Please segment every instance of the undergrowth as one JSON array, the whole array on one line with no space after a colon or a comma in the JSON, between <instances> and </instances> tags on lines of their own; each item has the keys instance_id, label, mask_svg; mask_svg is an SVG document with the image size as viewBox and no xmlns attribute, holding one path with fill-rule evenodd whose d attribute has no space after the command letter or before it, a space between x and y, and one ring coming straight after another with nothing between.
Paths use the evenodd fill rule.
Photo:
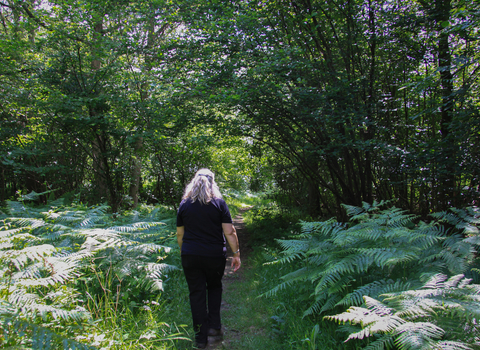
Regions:
<instances>
[{"instance_id":1,"label":"undergrowth","mask_svg":"<svg viewBox=\"0 0 480 350\"><path fill-rule=\"evenodd\" d=\"M332 219L321 222L302 221L302 213L280 207L265 197L251 195L246 197L229 191L225 195L233 216L250 207L243 215L249 232L251 252L241 280L225 298L231 309L226 312L224 321L230 331L244 334L230 343L232 349L297 349L301 350L358 349L478 349L480 345L478 322L480 316L478 275L479 215L475 208L461 210L455 209L433 215L428 224L403 211L377 203L360 207L345 206L351 218L347 224ZM0 348L46 349L191 349L193 338L187 288L180 266L180 258L175 235L175 212L169 207L140 206L138 210L112 214L105 205L87 206L75 202L65 206L60 200L45 206L26 205L33 197L10 203L0 213Z\"/></svg>"},{"instance_id":2,"label":"undergrowth","mask_svg":"<svg viewBox=\"0 0 480 350\"><path fill-rule=\"evenodd\" d=\"M168 348L184 335L184 326L165 322L159 316L173 306L161 296L171 281L170 276L176 272L179 259L171 250L176 247L175 230L175 212L165 207L141 206L138 210L110 214L106 205L88 207L80 203L74 203L67 206L60 201L53 202L46 206L26 205L25 200L16 202L12 201L2 210L0 220L0 311L1 321L0 346L40 349L64 348L69 349L107 348L111 349L144 348Z\"/></svg>"},{"instance_id":3,"label":"undergrowth","mask_svg":"<svg viewBox=\"0 0 480 350\"><path fill-rule=\"evenodd\" d=\"M183 276L175 234L176 212L169 207L141 205L137 210L112 213L106 205L88 206L75 201L66 205L60 200L41 206L28 204L38 198L38 194L32 193L9 203L0 212L0 348L51 349L191 349L193 337L187 287ZM254 195L242 196L234 192L225 192L233 218L243 209L261 201L261 197Z\"/></svg>"},{"instance_id":4,"label":"undergrowth","mask_svg":"<svg viewBox=\"0 0 480 350\"><path fill-rule=\"evenodd\" d=\"M385 207L384 202L371 205L365 203L362 207L345 206L351 218L349 223L340 223L333 219L322 222L301 222L301 232L277 241L282 249L281 253L269 251L270 261L266 264L282 274L277 283L262 294L268 301L279 297L283 302L298 305L303 311L303 319L316 320L319 330L324 330L324 322L330 319L343 325L337 329L342 332L349 346L359 346L366 349L475 349L480 347L478 322L480 286L473 283L466 275L473 276L478 272L477 250L480 240L477 227L480 222L477 209L473 208L462 210L454 209L433 215L429 223L421 222L416 217L396 208ZM326 332L334 337L334 332Z\"/></svg>"},{"instance_id":5,"label":"undergrowth","mask_svg":"<svg viewBox=\"0 0 480 350\"><path fill-rule=\"evenodd\" d=\"M298 285L294 288L284 289L266 298L259 297L263 294L276 287L281 277L293 271L299 266L297 262L290 264L277 265L273 268L264 263L281 254L281 248L276 239L287 239L297 234L300 229L299 220L303 217L300 212L279 207L276 203L264 198L261 203L244 214L244 218L247 228L250 233L250 246L253 250L245 276L245 282L240 287L239 295L243 293L249 298L249 306L245 311L245 328L252 322L252 310L260 310L264 317L256 321L254 328L262 330L256 336L252 335L252 342L256 345L247 349L291 349L312 350L316 349L329 350L356 349L356 346L347 346L339 334L335 325L312 316L304 317L303 311L310 298L311 291L308 285Z\"/></svg>"}]
</instances>

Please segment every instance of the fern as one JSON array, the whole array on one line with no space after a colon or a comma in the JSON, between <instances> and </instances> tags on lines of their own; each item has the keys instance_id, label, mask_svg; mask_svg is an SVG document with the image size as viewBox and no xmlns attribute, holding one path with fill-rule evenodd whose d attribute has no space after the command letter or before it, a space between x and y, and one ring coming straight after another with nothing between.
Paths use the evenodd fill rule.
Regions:
<instances>
[{"instance_id":1,"label":"fern","mask_svg":"<svg viewBox=\"0 0 480 350\"><path fill-rule=\"evenodd\" d=\"M377 280L370 283L363 285L351 292L344 296L338 304L345 307L356 306L360 306L364 303L363 296L369 295L375 297L381 294L397 291L402 291L408 289L410 286L410 282L404 282L399 280L395 281L391 280Z\"/></svg>"},{"instance_id":2,"label":"fern","mask_svg":"<svg viewBox=\"0 0 480 350\"><path fill-rule=\"evenodd\" d=\"M300 284L311 291L311 302L303 315L327 314L335 310L350 307L348 314L340 314L344 318L335 320L340 322L365 323L368 317L377 317L379 322L386 322L384 330L379 324L352 332L352 338L361 338L374 333L378 338L368 347L373 349L394 345L407 348L417 341L427 346L457 346L453 339L447 339L453 328L449 327L445 335L441 335L435 327L437 319L431 324L422 320L434 320L431 315L440 315L438 307L442 301L443 315L467 320L466 315L478 315L478 308L474 302L478 287L457 276L468 271L476 255L476 247L480 242L475 226L479 221L477 211L468 209L461 211L454 209L444 213L434 214L431 222L422 222L416 217L396 208L384 209L386 202L370 204L364 203L362 207L344 206L351 218L347 224L339 223L332 219L322 222L301 222L301 233L288 240L279 241L282 251L281 258L267 264L286 264L297 267L293 271L283 276L280 284L263 295L271 296L286 288ZM383 298L391 310L401 303L402 309L387 315L378 315L380 308L365 309L361 308L366 299ZM424 283L440 276L455 276L445 277L449 284L439 284L433 289L428 289ZM433 294L441 288L442 296ZM453 309L461 315L452 316ZM354 318L352 309L359 314ZM425 332L416 334L418 328ZM441 223L448 223L449 227L445 227Z\"/></svg>"},{"instance_id":3,"label":"fern","mask_svg":"<svg viewBox=\"0 0 480 350\"><path fill-rule=\"evenodd\" d=\"M171 239L170 228L166 222L146 221L141 211L119 219L124 222L117 226L107 212L108 206L85 207L75 204L69 208L53 207L32 208L17 202L8 202L8 212L13 215L3 217L0 227L0 298L0 314L4 323L3 341L10 342L20 338L22 343L35 347L49 349L57 348L94 349L69 337L90 326L92 317L79 298L78 283L80 275L86 276L94 271L98 278L88 280L95 281L102 276L112 276L120 286L128 278L138 281L135 285L149 293L163 290L167 274L178 268L163 261L172 248L164 243ZM51 329L64 329L62 335ZM153 219L158 212L148 216Z\"/></svg>"},{"instance_id":4,"label":"fern","mask_svg":"<svg viewBox=\"0 0 480 350\"><path fill-rule=\"evenodd\" d=\"M4 328L10 327L16 330L21 337L29 333L31 340L31 348L36 349L58 349L60 348L66 350L95 350L96 348L87 345L71 339L69 339L59 335L47 328L31 322L19 320L18 317L12 318L8 317L3 320ZM6 342L8 342L10 337L8 333L3 333Z\"/></svg>"},{"instance_id":5,"label":"fern","mask_svg":"<svg viewBox=\"0 0 480 350\"><path fill-rule=\"evenodd\" d=\"M396 346L400 349L435 348L442 349L472 349L468 342L457 340L461 337L472 343L480 330L476 320L480 315L479 298L480 285L471 285L471 280L467 279L462 275L453 276L449 278L445 275L440 274L433 276L417 289L380 295L381 301L364 295L365 307L351 307L345 312L337 315L324 317L326 319L361 327L356 331L351 331L346 341L380 335L388 335L387 339L395 339ZM376 341L372 348L381 349L388 344ZM456 318L452 323L451 315Z\"/></svg>"}]
</instances>

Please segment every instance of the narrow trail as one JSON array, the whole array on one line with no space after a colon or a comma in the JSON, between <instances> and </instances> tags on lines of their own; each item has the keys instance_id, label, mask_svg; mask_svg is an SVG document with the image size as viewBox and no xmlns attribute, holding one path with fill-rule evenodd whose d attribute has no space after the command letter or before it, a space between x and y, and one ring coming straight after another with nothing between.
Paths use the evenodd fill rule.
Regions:
<instances>
[{"instance_id":1,"label":"narrow trail","mask_svg":"<svg viewBox=\"0 0 480 350\"><path fill-rule=\"evenodd\" d=\"M251 249L248 245L249 239L249 234L245 227L242 214L250 208L245 208L240 210L239 214L233 219L233 223L236 229L241 253L242 267L235 274L231 266L232 253L227 243L227 256L229 256L227 263L223 280L223 294L221 310L222 317L226 315L230 310L235 309L235 306L231 305L225 301L225 296L228 295L229 291L235 289L236 285L241 284L244 280L244 270L248 265L248 259ZM242 333L240 331L224 325L223 327L224 333L223 337L209 337L209 342L206 349L213 350L221 350L230 348L229 344L234 341L238 341L242 337Z\"/></svg>"}]
</instances>

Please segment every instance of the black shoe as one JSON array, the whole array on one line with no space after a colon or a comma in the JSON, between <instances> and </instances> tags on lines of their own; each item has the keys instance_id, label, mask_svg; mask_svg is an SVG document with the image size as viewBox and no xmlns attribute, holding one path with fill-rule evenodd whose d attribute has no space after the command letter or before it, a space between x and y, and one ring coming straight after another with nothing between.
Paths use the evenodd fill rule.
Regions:
<instances>
[{"instance_id":1,"label":"black shoe","mask_svg":"<svg viewBox=\"0 0 480 350\"><path fill-rule=\"evenodd\" d=\"M196 342L194 348L197 349L205 349L207 345L207 343L200 343Z\"/></svg>"},{"instance_id":2,"label":"black shoe","mask_svg":"<svg viewBox=\"0 0 480 350\"><path fill-rule=\"evenodd\" d=\"M221 336L223 335L223 331L221 329L217 329L212 328L208 329L208 336Z\"/></svg>"}]
</instances>

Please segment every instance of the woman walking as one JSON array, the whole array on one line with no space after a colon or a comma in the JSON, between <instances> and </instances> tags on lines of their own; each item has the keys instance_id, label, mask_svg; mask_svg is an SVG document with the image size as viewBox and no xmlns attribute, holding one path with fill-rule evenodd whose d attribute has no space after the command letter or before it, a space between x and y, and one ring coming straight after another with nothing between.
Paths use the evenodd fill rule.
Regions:
<instances>
[{"instance_id":1,"label":"woman walking","mask_svg":"<svg viewBox=\"0 0 480 350\"><path fill-rule=\"evenodd\" d=\"M190 303L195 334L195 347L202 349L206 347L208 335L222 335L220 311L222 293L222 278L224 273L226 261L226 240L234 253L232 261L232 268L236 271L241 267L240 253L238 239L227 204L223 199L214 178L214 174L209 169L199 169L186 188L177 215L177 239L181 252L182 265L188 286Z\"/></svg>"}]
</instances>

